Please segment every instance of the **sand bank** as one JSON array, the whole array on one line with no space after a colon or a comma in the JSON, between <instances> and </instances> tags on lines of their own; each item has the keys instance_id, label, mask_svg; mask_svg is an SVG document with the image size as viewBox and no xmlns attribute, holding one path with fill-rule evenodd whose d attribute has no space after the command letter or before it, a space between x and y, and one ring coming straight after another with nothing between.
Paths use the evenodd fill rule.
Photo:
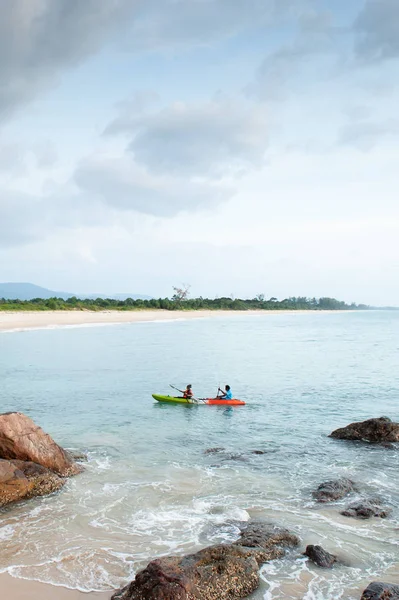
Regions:
<instances>
[{"instance_id":1,"label":"sand bank","mask_svg":"<svg viewBox=\"0 0 399 600\"><path fill-rule=\"evenodd\" d=\"M135 311L14 311L0 311L0 331L13 331L18 330L90 325L96 325L126 323L164 321L170 321L184 319L214 318L224 316L263 315L278 314L303 314L316 313L321 314L343 312L348 311L334 311L284 310L269 311L261 310L235 311L216 311L208 310L186 311L146 310L140 311Z\"/></svg>"},{"instance_id":2,"label":"sand bank","mask_svg":"<svg viewBox=\"0 0 399 600\"><path fill-rule=\"evenodd\" d=\"M111 596L112 592L92 593L83 593L75 590L71 590L61 587L44 584L38 582L19 579L14 578L7 574L0 574L0 598L11 600L32 600L33 598L43 600L108 600Z\"/></svg>"}]
</instances>

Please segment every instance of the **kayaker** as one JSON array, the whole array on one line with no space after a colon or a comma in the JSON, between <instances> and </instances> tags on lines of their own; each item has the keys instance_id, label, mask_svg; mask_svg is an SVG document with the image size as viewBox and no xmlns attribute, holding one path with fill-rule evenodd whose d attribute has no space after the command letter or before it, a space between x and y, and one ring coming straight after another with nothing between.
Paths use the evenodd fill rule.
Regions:
<instances>
[{"instance_id":1,"label":"kayaker","mask_svg":"<svg viewBox=\"0 0 399 600\"><path fill-rule=\"evenodd\" d=\"M191 399L193 397L192 386L191 384L188 384L185 391L183 393L183 398L187 399Z\"/></svg>"},{"instance_id":2,"label":"kayaker","mask_svg":"<svg viewBox=\"0 0 399 600\"><path fill-rule=\"evenodd\" d=\"M233 397L230 386L228 385L225 386L225 391L223 391L220 387L218 390L221 394L220 396L218 392L218 394L217 398L222 399L231 400Z\"/></svg>"}]
</instances>

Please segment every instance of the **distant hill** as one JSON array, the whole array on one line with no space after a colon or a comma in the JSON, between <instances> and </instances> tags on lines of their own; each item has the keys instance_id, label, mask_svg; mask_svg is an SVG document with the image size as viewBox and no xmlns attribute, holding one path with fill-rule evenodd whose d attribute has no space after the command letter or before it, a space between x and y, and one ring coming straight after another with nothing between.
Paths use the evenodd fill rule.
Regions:
<instances>
[{"instance_id":1,"label":"distant hill","mask_svg":"<svg viewBox=\"0 0 399 600\"><path fill-rule=\"evenodd\" d=\"M120 300L124 300L128 298L137 299L150 299L153 297L145 295L124 293L116 294L112 294L108 295L104 294L82 294L69 292L55 291L29 283L13 283L0 283L0 298L9 299L29 300L36 298L47 299L55 297L65 299L75 296L78 298L83 299L110 298Z\"/></svg>"}]
</instances>

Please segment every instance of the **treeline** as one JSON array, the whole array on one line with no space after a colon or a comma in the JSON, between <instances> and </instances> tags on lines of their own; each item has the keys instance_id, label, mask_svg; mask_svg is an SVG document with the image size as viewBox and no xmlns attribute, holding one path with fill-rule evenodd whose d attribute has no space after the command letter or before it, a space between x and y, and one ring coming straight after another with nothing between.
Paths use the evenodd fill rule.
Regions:
<instances>
[{"instance_id":1,"label":"treeline","mask_svg":"<svg viewBox=\"0 0 399 600\"><path fill-rule=\"evenodd\" d=\"M167 298L152 299L146 300L129 298L125 300L107 299L81 299L73 297L66 300L59 298L42 299L38 298L27 301L0 299L0 310L32 310L36 311L57 310L88 310L92 311L109 310L143 310L147 309L180 310L231 310L242 311L254 309L263 310L367 310L368 306L354 303L350 304L331 298L326 297L320 298L292 297L281 300L275 298L265 299L262 294L252 299L237 299L226 297L211 299L199 297L195 298L180 299L175 297L171 299Z\"/></svg>"}]
</instances>

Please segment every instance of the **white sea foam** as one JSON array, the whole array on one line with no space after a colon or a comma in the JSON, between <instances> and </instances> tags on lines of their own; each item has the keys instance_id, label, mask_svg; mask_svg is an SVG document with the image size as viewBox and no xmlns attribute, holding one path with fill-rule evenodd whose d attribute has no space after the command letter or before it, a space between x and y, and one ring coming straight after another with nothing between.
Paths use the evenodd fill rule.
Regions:
<instances>
[{"instance_id":1,"label":"white sea foam","mask_svg":"<svg viewBox=\"0 0 399 600\"><path fill-rule=\"evenodd\" d=\"M0 528L0 540L4 541L12 538L15 530L13 526L9 524L6 525L1 527Z\"/></svg>"}]
</instances>

